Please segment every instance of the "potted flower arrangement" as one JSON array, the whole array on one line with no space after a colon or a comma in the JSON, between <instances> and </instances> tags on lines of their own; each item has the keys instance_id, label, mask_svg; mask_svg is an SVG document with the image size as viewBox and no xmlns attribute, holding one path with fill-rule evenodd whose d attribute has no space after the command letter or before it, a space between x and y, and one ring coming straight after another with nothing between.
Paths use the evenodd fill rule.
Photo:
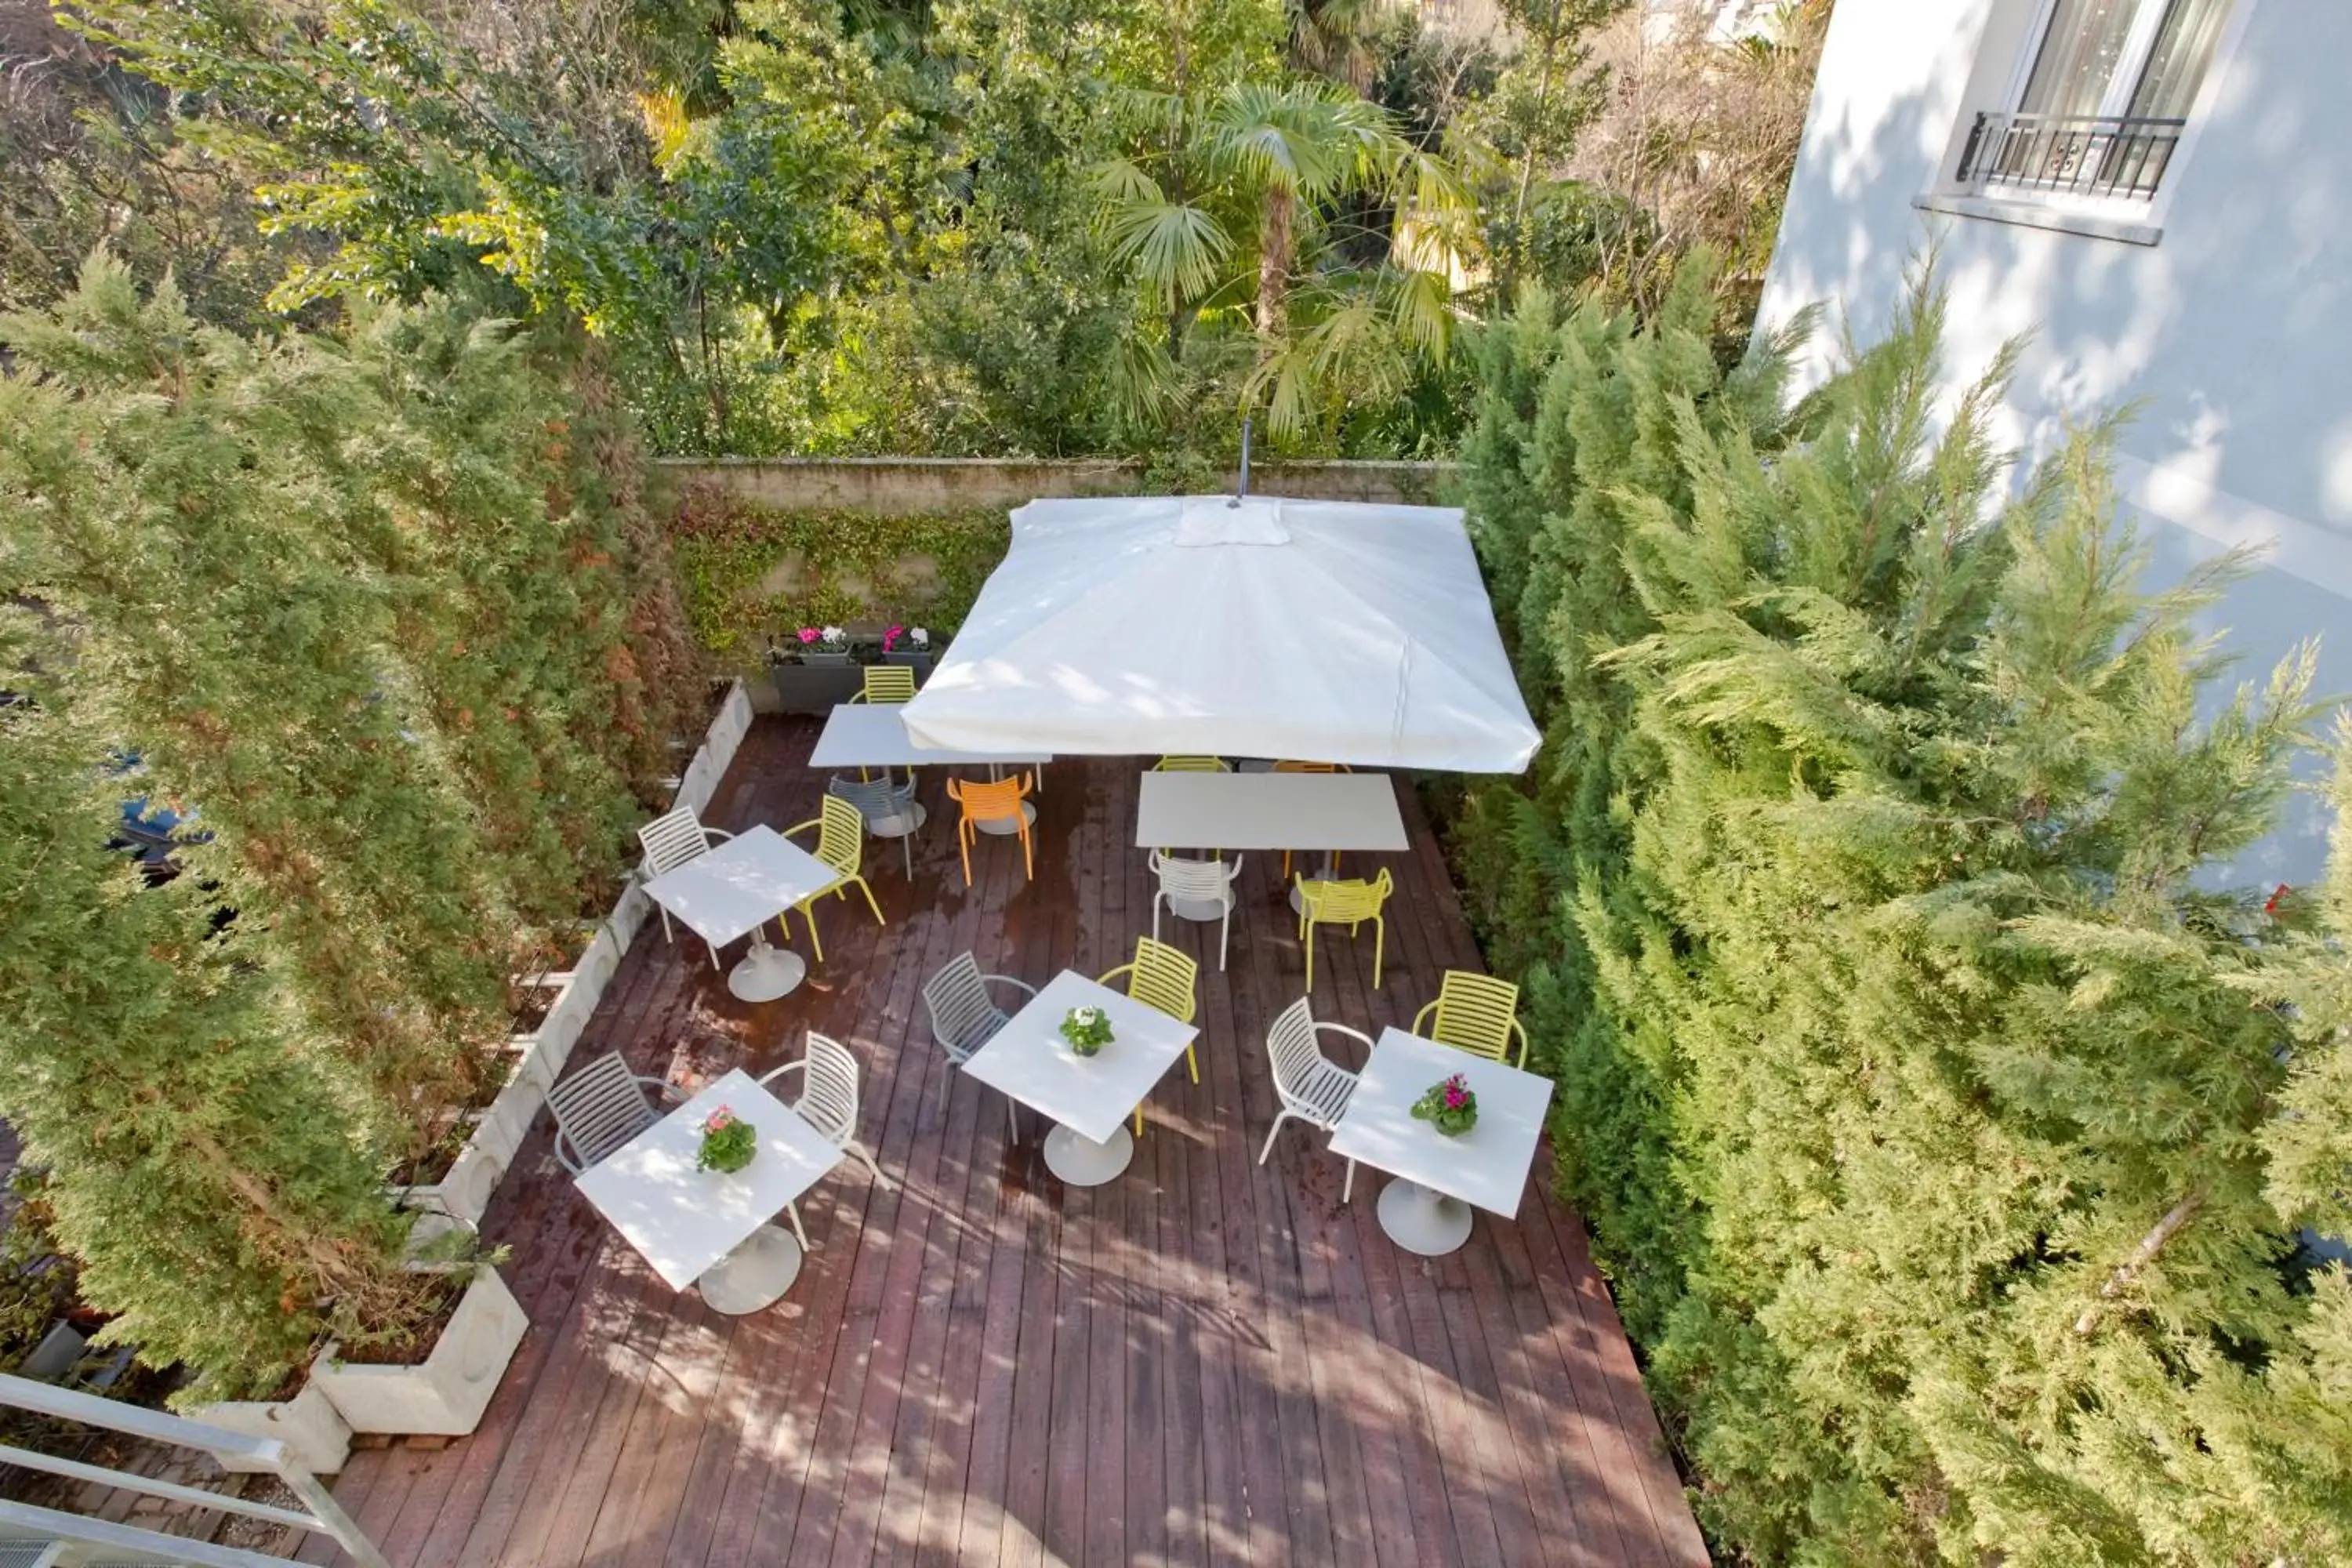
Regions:
<instances>
[{"instance_id":1,"label":"potted flower arrangement","mask_svg":"<svg viewBox=\"0 0 2352 1568\"><path fill-rule=\"evenodd\" d=\"M847 633L840 626L829 625L820 627L801 626L796 635L801 648L800 660L806 665L820 667L843 667L852 662Z\"/></svg>"},{"instance_id":2,"label":"potted flower arrangement","mask_svg":"<svg viewBox=\"0 0 2352 1568\"><path fill-rule=\"evenodd\" d=\"M1113 1039L1110 1020L1101 1007L1084 1005L1069 1009L1058 1028L1075 1056L1091 1058Z\"/></svg>"},{"instance_id":3,"label":"potted flower arrangement","mask_svg":"<svg viewBox=\"0 0 2352 1568\"><path fill-rule=\"evenodd\" d=\"M894 624L886 631L883 640L883 661L887 664L908 666L917 670L919 679L933 668L931 637L927 628L921 626L908 627Z\"/></svg>"},{"instance_id":4,"label":"potted flower arrangement","mask_svg":"<svg viewBox=\"0 0 2352 1568\"><path fill-rule=\"evenodd\" d=\"M1412 1115L1428 1122L1441 1134L1449 1137L1460 1137L1474 1128L1478 1115L1475 1096L1464 1075L1456 1074L1433 1086L1412 1106Z\"/></svg>"},{"instance_id":5,"label":"potted flower arrangement","mask_svg":"<svg viewBox=\"0 0 2352 1568\"><path fill-rule=\"evenodd\" d=\"M756 1131L750 1124L734 1115L730 1107L722 1106L712 1112L702 1124L702 1135L696 1163L698 1171L730 1173L742 1170L751 1163L758 1150Z\"/></svg>"},{"instance_id":6,"label":"potted flower arrangement","mask_svg":"<svg viewBox=\"0 0 2352 1568\"><path fill-rule=\"evenodd\" d=\"M769 674L777 697L779 710L786 714L822 716L860 691L863 673L853 663L846 630L838 626L802 627L789 638L771 638L768 652Z\"/></svg>"}]
</instances>

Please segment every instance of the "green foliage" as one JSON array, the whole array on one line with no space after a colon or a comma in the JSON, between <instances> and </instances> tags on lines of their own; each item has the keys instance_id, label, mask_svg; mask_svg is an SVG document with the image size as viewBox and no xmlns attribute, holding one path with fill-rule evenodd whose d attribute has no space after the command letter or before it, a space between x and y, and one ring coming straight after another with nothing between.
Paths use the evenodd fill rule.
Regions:
<instances>
[{"instance_id":1,"label":"green foliage","mask_svg":"<svg viewBox=\"0 0 2352 1568\"><path fill-rule=\"evenodd\" d=\"M690 489L677 518L676 552L692 626L702 646L723 658L745 663L761 655L770 638L805 626L873 621L926 626L942 637L960 624L983 583L1010 546L1010 524L1004 512L983 510L902 517L824 511L780 511L739 502L713 486Z\"/></svg>"},{"instance_id":2,"label":"green foliage","mask_svg":"<svg viewBox=\"0 0 2352 1568\"><path fill-rule=\"evenodd\" d=\"M2268 830L2309 713L2307 658L2225 701L2202 700L2218 664L2192 627L2215 578L2150 596L2134 588L2143 553L2116 513L2103 426L2084 430L2011 503L1986 424L2006 357L1953 409L1937 409L1942 300L1923 279L1887 341L1857 353L1828 388L1783 415L1787 342L1767 343L1728 374L1714 363L1709 279L1684 276L1651 328L1533 295L1482 343L1483 409L1469 447L1475 537L1547 742L1528 779L1468 794L1455 847L1496 967L1524 977L1537 1054L1559 1078L1560 1176L1587 1215L1720 1542L1757 1561L1833 1563L2334 1561L2352 1551L2352 1429L2326 1399L2345 1387L2347 1278L2300 1255L2292 1222L2342 1223L2344 966L2341 944L2195 882L2198 867Z\"/></svg>"}]
</instances>

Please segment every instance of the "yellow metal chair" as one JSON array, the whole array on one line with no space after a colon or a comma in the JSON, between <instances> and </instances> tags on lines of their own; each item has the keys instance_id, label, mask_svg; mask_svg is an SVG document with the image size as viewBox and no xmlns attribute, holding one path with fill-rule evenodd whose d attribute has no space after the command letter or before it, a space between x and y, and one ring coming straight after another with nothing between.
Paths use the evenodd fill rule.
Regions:
<instances>
[{"instance_id":1,"label":"yellow metal chair","mask_svg":"<svg viewBox=\"0 0 2352 1568\"><path fill-rule=\"evenodd\" d=\"M855 805L837 796L828 795L823 801L820 816L782 830L787 839L810 829L818 830L818 842L812 852L816 858L839 874L834 882L794 905L807 918L814 954L820 962L824 956L814 914L814 903L827 893L845 898L845 888L853 883L861 890L878 923L887 925L873 892L861 873L866 821Z\"/></svg>"},{"instance_id":2,"label":"yellow metal chair","mask_svg":"<svg viewBox=\"0 0 2352 1568\"><path fill-rule=\"evenodd\" d=\"M1024 800L1031 786L1031 775L1024 773L1014 778L988 783L951 777L947 783L947 794L960 805L959 840L967 888L971 885L970 849L977 838L979 822L1002 819L1013 822L1024 851L1024 877L1034 880L1034 860L1029 818Z\"/></svg>"},{"instance_id":3,"label":"yellow metal chair","mask_svg":"<svg viewBox=\"0 0 2352 1568\"><path fill-rule=\"evenodd\" d=\"M1160 757L1152 771L1168 772L1226 773L1231 771L1229 764L1220 756L1170 755Z\"/></svg>"},{"instance_id":4,"label":"yellow metal chair","mask_svg":"<svg viewBox=\"0 0 2352 1568\"><path fill-rule=\"evenodd\" d=\"M1500 1062L1511 1052L1513 1037L1517 1039L1517 1065L1524 1068L1528 1045L1527 1033L1515 1016L1519 987L1512 983L1471 973L1448 970L1443 977L1439 997L1416 1014L1411 1033ZM1434 1015L1434 1026L1424 1029L1423 1023Z\"/></svg>"},{"instance_id":5,"label":"yellow metal chair","mask_svg":"<svg viewBox=\"0 0 2352 1568\"><path fill-rule=\"evenodd\" d=\"M1347 764L1289 760L1277 760L1271 770L1277 773L1304 773L1328 774L1353 772ZM1292 851L1284 850L1283 876L1286 880L1292 876L1291 864ZM1337 871L1341 856L1335 851L1329 858L1330 869Z\"/></svg>"},{"instance_id":6,"label":"yellow metal chair","mask_svg":"<svg viewBox=\"0 0 2352 1568\"><path fill-rule=\"evenodd\" d=\"M915 670L909 666L866 666L863 668L862 690L850 701L872 704L902 704L911 702L916 695Z\"/></svg>"},{"instance_id":7,"label":"yellow metal chair","mask_svg":"<svg viewBox=\"0 0 2352 1568\"><path fill-rule=\"evenodd\" d=\"M1197 1013L1197 963L1178 949L1148 937L1138 937L1133 960L1097 977L1097 984L1107 986L1121 976L1127 977L1126 994L1188 1025L1193 1022ZM1189 1042L1185 1050L1192 1082L1200 1082L1196 1052ZM1139 1103L1134 1114L1135 1131L1141 1132L1143 1113Z\"/></svg>"},{"instance_id":8,"label":"yellow metal chair","mask_svg":"<svg viewBox=\"0 0 2352 1568\"><path fill-rule=\"evenodd\" d=\"M1384 903L1394 889L1390 871L1384 867L1374 880L1309 880L1302 877L1297 879L1301 900L1299 935L1305 953L1307 992L1311 995L1313 985L1314 928L1320 923L1347 924L1351 940L1362 921L1370 920L1376 926L1374 987L1381 985L1385 937Z\"/></svg>"}]
</instances>

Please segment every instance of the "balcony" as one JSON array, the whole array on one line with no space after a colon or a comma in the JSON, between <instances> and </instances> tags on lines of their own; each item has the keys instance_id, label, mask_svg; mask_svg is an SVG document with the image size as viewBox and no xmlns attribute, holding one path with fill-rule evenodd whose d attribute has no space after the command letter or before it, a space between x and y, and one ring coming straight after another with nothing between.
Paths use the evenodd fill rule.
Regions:
<instances>
[{"instance_id":1,"label":"balcony","mask_svg":"<svg viewBox=\"0 0 2352 1568\"><path fill-rule=\"evenodd\" d=\"M1978 113L1956 169L1956 178L1970 194L1994 197L2053 195L2143 203L2153 197L2183 133L2185 120L2176 118L2064 115L1984 111Z\"/></svg>"}]
</instances>

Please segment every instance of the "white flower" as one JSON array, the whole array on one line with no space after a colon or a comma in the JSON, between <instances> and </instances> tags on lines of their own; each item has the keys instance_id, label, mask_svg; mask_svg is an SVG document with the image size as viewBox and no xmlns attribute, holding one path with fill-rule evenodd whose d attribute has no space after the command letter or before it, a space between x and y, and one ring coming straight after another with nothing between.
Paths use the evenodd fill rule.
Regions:
<instances>
[{"instance_id":1,"label":"white flower","mask_svg":"<svg viewBox=\"0 0 2352 1568\"><path fill-rule=\"evenodd\" d=\"M821 629L821 638L826 645L836 644L845 640L845 632L838 626L826 626Z\"/></svg>"},{"instance_id":2,"label":"white flower","mask_svg":"<svg viewBox=\"0 0 2352 1568\"><path fill-rule=\"evenodd\" d=\"M918 626L911 629L908 635L908 639L911 646L918 648L928 647L929 641L929 634L926 628Z\"/></svg>"}]
</instances>

